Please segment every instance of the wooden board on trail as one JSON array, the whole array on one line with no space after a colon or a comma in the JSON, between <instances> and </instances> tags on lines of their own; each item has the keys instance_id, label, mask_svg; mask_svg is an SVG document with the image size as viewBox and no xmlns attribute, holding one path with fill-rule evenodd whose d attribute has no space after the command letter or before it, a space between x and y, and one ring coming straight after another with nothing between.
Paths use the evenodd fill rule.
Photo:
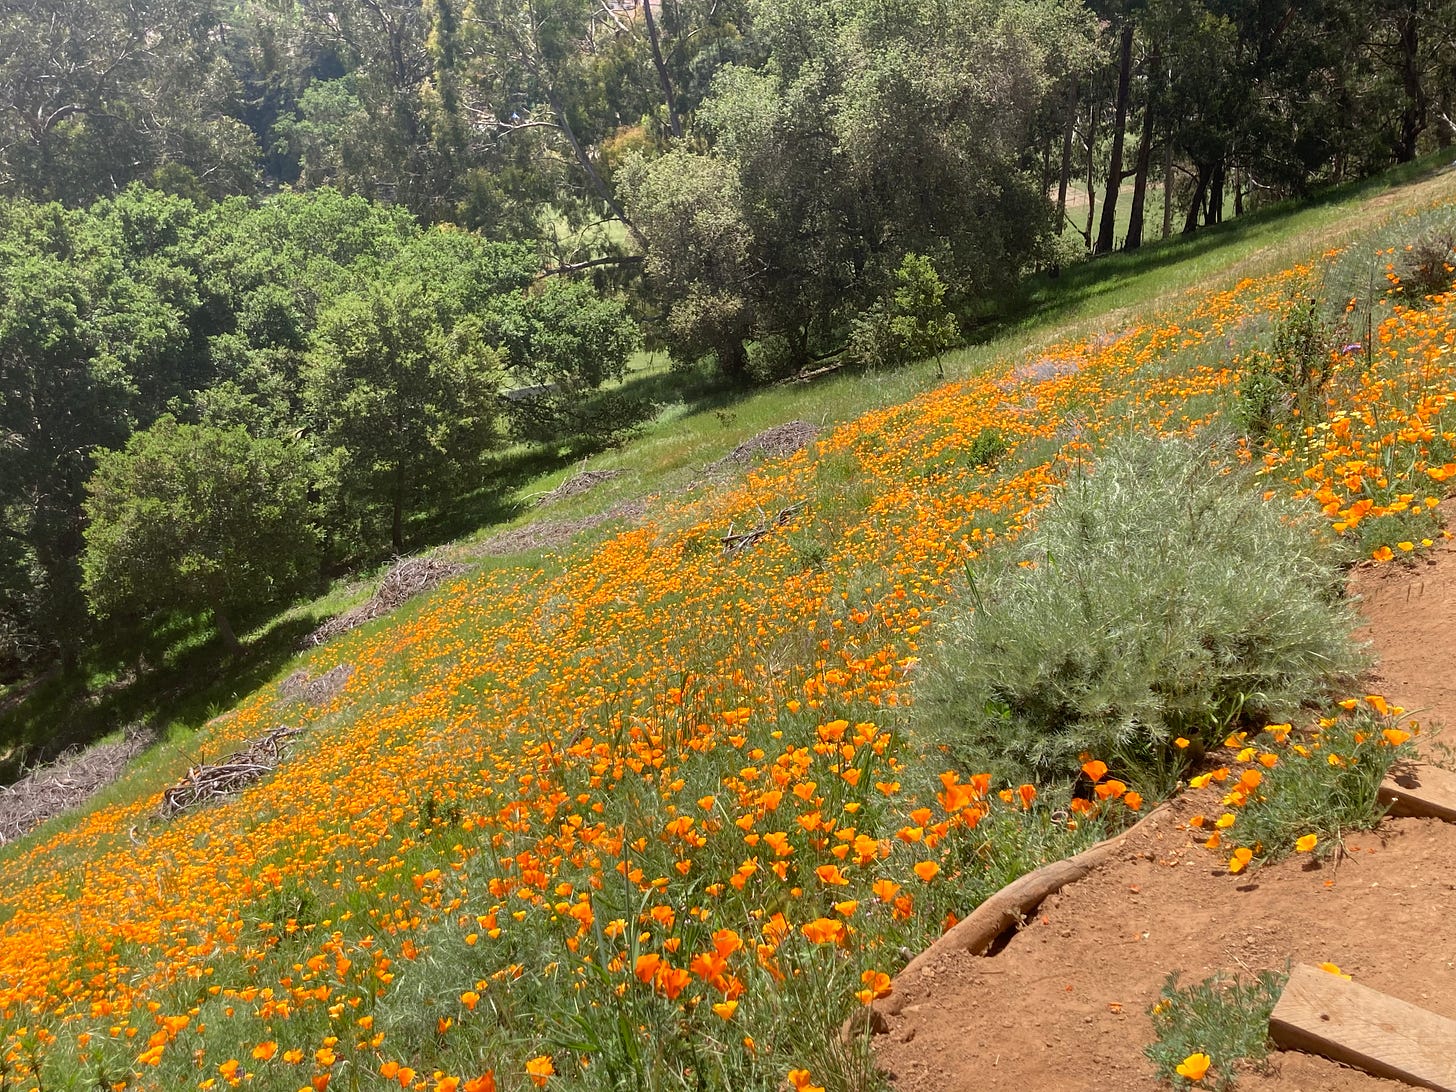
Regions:
<instances>
[{"instance_id":1,"label":"wooden board on trail","mask_svg":"<svg viewBox=\"0 0 1456 1092\"><path fill-rule=\"evenodd\" d=\"M1391 814L1402 816L1433 817L1456 823L1456 774L1427 764L1417 763L1402 763L1393 768L1379 788L1379 800L1389 805Z\"/></svg>"},{"instance_id":2,"label":"wooden board on trail","mask_svg":"<svg viewBox=\"0 0 1456 1092\"><path fill-rule=\"evenodd\" d=\"M1296 964L1270 1019L1270 1036L1280 1048L1318 1054L1377 1075L1444 1092L1456 1092L1456 1022L1316 967Z\"/></svg>"}]
</instances>

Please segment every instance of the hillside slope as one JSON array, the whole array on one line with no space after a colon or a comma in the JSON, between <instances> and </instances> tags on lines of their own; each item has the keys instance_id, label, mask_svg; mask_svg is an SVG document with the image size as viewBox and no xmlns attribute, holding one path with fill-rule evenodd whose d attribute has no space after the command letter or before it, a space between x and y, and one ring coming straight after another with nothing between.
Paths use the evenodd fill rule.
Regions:
<instances>
[{"instance_id":1,"label":"hillside slope","mask_svg":"<svg viewBox=\"0 0 1456 1092\"><path fill-rule=\"evenodd\" d=\"M965 909L1021 872L1076 850L1128 818L1117 800L1079 825L1065 823L1065 799L1029 786L991 786L919 749L902 716L938 612L959 597L966 563L1018 535L1060 482L1119 432L1188 435L1229 413L1240 381L1237 344L1289 309L1326 257L1173 298L1135 318L1123 315L827 430L797 454L646 500L642 522L589 549L485 569L451 582L426 601L312 652L301 665L315 676L345 664L352 669L340 692L313 706L266 686L216 722L191 755L154 763L84 816L44 829L0 856L0 1055L18 1087L142 1087L688 1088L866 1087L876 1082L868 1042L840 1045L835 1033L846 1012ZM1270 489L1310 494L1346 529L1376 509L1422 509L1456 468L1436 438L1453 433L1453 296L1415 310L1392 308L1334 381L1345 422L1267 456ZM302 730L280 771L228 799L160 820L161 791L195 758L215 761L282 724ZM1401 196L1423 204L1451 194L1445 176Z\"/></svg>"}]
</instances>

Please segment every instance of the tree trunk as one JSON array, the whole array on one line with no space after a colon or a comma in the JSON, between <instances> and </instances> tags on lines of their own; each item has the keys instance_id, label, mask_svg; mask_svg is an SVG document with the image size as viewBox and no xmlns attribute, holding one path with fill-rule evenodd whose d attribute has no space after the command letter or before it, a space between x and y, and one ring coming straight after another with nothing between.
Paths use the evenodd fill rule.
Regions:
<instances>
[{"instance_id":1,"label":"tree trunk","mask_svg":"<svg viewBox=\"0 0 1456 1092\"><path fill-rule=\"evenodd\" d=\"M1415 158L1419 137L1426 127L1428 106L1419 68L1419 35L1414 0L1401 18L1399 30L1401 58L1401 77L1406 100L1401 119L1401 130L1396 152L1397 162L1408 162Z\"/></svg>"},{"instance_id":2,"label":"tree trunk","mask_svg":"<svg viewBox=\"0 0 1456 1092\"><path fill-rule=\"evenodd\" d=\"M1144 226L1146 195L1150 166L1153 137L1153 105L1151 100L1146 104L1140 138L1135 163L1134 184L1128 229L1123 246L1124 250L1137 250L1141 245ZM1155 71L1160 63L1155 50L1150 67Z\"/></svg>"},{"instance_id":3,"label":"tree trunk","mask_svg":"<svg viewBox=\"0 0 1456 1092\"><path fill-rule=\"evenodd\" d=\"M734 340L724 344L718 351L720 367L729 378L738 383L747 384L751 381L748 356L742 340Z\"/></svg>"},{"instance_id":4,"label":"tree trunk","mask_svg":"<svg viewBox=\"0 0 1456 1092\"><path fill-rule=\"evenodd\" d=\"M1205 218L1205 225L1216 225L1222 222L1226 168L1223 159L1214 164L1209 190L1208 208Z\"/></svg>"},{"instance_id":5,"label":"tree trunk","mask_svg":"<svg viewBox=\"0 0 1456 1092\"><path fill-rule=\"evenodd\" d=\"M395 475L392 502L392 548L397 555L402 553L404 548L403 535L403 522L405 495L405 486L403 469L397 468Z\"/></svg>"},{"instance_id":6,"label":"tree trunk","mask_svg":"<svg viewBox=\"0 0 1456 1092\"><path fill-rule=\"evenodd\" d=\"M661 52L656 22L652 10L651 0L643 0L644 17L654 64L668 113L669 131L674 138L682 138L681 120L677 110L675 96L670 77Z\"/></svg>"},{"instance_id":7,"label":"tree trunk","mask_svg":"<svg viewBox=\"0 0 1456 1092\"><path fill-rule=\"evenodd\" d=\"M1077 115L1078 86L1075 75L1068 86L1066 110L1066 119L1063 134L1062 149L1057 198L1057 232L1059 236L1063 233L1066 222L1066 202L1071 172L1073 140Z\"/></svg>"},{"instance_id":8,"label":"tree trunk","mask_svg":"<svg viewBox=\"0 0 1456 1092\"><path fill-rule=\"evenodd\" d=\"M1095 163L1095 135L1097 118L1100 104L1093 100L1089 105L1089 126L1086 141L1086 191L1088 206L1085 229L1082 233L1090 252L1093 244L1093 227L1095 223L1095 214L1096 200L1094 171Z\"/></svg>"},{"instance_id":9,"label":"tree trunk","mask_svg":"<svg viewBox=\"0 0 1456 1092\"><path fill-rule=\"evenodd\" d=\"M1182 234L1190 234L1196 231L1203 208L1204 199L1208 184L1208 164L1196 164L1197 172L1195 190L1186 215Z\"/></svg>"},{"instance_id":10,"label":"tree trunk","mask_svg":"<svg viewBox=\"0 0 1456 1092\"><path fill-rule=\"evenodd\" d=\"M220 601L214 600L212 608L215 622L218 632L229 654L236 656L241 655L244 650Z\"/></svg>"},{"instance_id":11,"label":"tree trunk","mask_svg":"<svg viewBox=\"0 0 1456 1092\"><path fill-rule=\"evenodd\" d=\"M1122 29L1120 37L1118 79L1115 108L1113 140L1101 220L1093 253L1100 254L1110 252L1115 244L1115 217L1122 177L1122 166L1131 72L1134 25L1130 20Z\"/></svg>"},{"instance_id":12,"label":"tree trunk","mask_svg":"<svg viewBox=\"0 0 1456 1092\"><path fill-rule=\"evenodd\" d=\"M1172 231L1173 209L1173 200L1175 185L1174 162L1174 151L1171 132L1165 138L1164 156L1163 209L1162 238L1166 239L1170 237Z\"/></svg>"},{"instance_id":13,"label":"tree trunk","mask_svg":"<svg viewBox=\"0 0 1456 1092\"><path fill-rule=\"evenodd\" d=\"M31 519L30 533L23 538L29 543L40 571L39 592L31 615L33 627L58 650L63 674L71 677L80 666L80 656L89 625L89 617L82 587L79 560L84 548L84 541L78 521L58 510L40 512ZM64 488L57 483L48 483L51 487Z\"/></svg>"},{"instance_id":14,"label":"tree trunk","mask_svg":"<svg viewBox=\"0 0 1456 1092\"><path fill-rule=\"evenodd\" d=\"M547 99L557 126L566 139L574 158L595 191L640 247L647 250L647 241L635 224L627 216L624 209L593 163L578 139L570 123L563 103L553 87L547 89Z\"/></svg>"}]
</instances>

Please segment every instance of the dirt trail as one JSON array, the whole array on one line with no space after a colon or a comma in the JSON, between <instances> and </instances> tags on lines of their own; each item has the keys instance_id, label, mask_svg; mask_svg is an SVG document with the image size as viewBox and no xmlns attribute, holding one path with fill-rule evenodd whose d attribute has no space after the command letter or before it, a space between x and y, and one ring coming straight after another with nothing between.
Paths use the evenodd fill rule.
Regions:
<instances>
[{"instance_id":1,"label":"dirt trail","mask_svg":"<svg viewBox=\"0 0 1456 1092\"><path fill-rule=\"evenodd\" d=\"M1190 798L1127 845L1116 861L1044 903L1030 924L996 956L948 955L898 987L906 1008L875 1041L878 1062L901 1092L1163 1089L1142 1050L1153 1038L1147 1012L1171 970L1192 983L1218 971L1246 974L1294 961L1334 962L1359 982L1456 1019L1456 826L1432 820L1387 820L1376 833L1350 838L1350 857L1337 865L1292 859L1237 877L1190 836L1183 823L1201 804ZM1381 659L1376 686L1431 725L1426 738L1454 743L1456 712L1456 545L1448 541L1415 567L1389 565L1356 570L1351 583L1367 622L1360 632ZM1407 1088L1310 1055L1273 1054L1266 1071L1241 1075L1242 1092L1337 1092Z\"/></svg>"},{"instance_id":2,"label":"dirt trail","mask_svg":"<svg viewBox=\"0 0 1456 1092\"><path fill-rule=\"evenodd\" d=\"M1359 639L1369 642L1377 659L1372 685L1407 707L1425 727L1426 747L1438 742L1456 746L1456 539L1439 543L1430 558L1411 566L1392 564L1357 569L1351 583L1352 591L1361 598L1361 611L1367 624L1356 632ZM1448 500L1440 507L1446 527L1456 526L1456 500Z\"/></svg>"}]
</instances>

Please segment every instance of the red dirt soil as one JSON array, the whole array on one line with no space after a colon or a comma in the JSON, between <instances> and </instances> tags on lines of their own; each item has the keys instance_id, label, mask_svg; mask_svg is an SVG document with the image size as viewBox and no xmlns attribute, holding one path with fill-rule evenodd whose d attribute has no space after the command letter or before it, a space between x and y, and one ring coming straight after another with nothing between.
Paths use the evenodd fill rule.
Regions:
<instances>
[{"instance_id":1,"label":"red dirt soil","mask_svg":"<svg viewBox=\"0 0 1456 1092\"><path fill-rule=\"evenodd\" d=\"M1145 825L1110 863L1049 899L1000 953L989 957L952 953L895 983L905 1007L873 1041L878 1062L900 1092L1164 1089L1142 1049L1154 1039L1148 1012L1169 972L1178 970L1185 985L1220 972L1244 975L1294 962L1333 962L1359 982L1456 1020L1456 826L1435 820L1387 819L1375 833L1350 837L1346 859L1321 865L1297 857L1235 877L1183 825L1190 815L1209 806L1202 793L1189 792L1165 816ZM1350 581L1367 623L1358 631L1380 660L1371 686L1419 714L1428 746L1456 716L1456 544L1447 541L1417 564L1358 568ZM1263 1070L1241 1072L1237 1087L1245 1092L1349 1092L1408 1088L1311 1055L1275 1052ZM1456 744L1456 727L1444 739Z\"/></svg>"}]
</instances>

